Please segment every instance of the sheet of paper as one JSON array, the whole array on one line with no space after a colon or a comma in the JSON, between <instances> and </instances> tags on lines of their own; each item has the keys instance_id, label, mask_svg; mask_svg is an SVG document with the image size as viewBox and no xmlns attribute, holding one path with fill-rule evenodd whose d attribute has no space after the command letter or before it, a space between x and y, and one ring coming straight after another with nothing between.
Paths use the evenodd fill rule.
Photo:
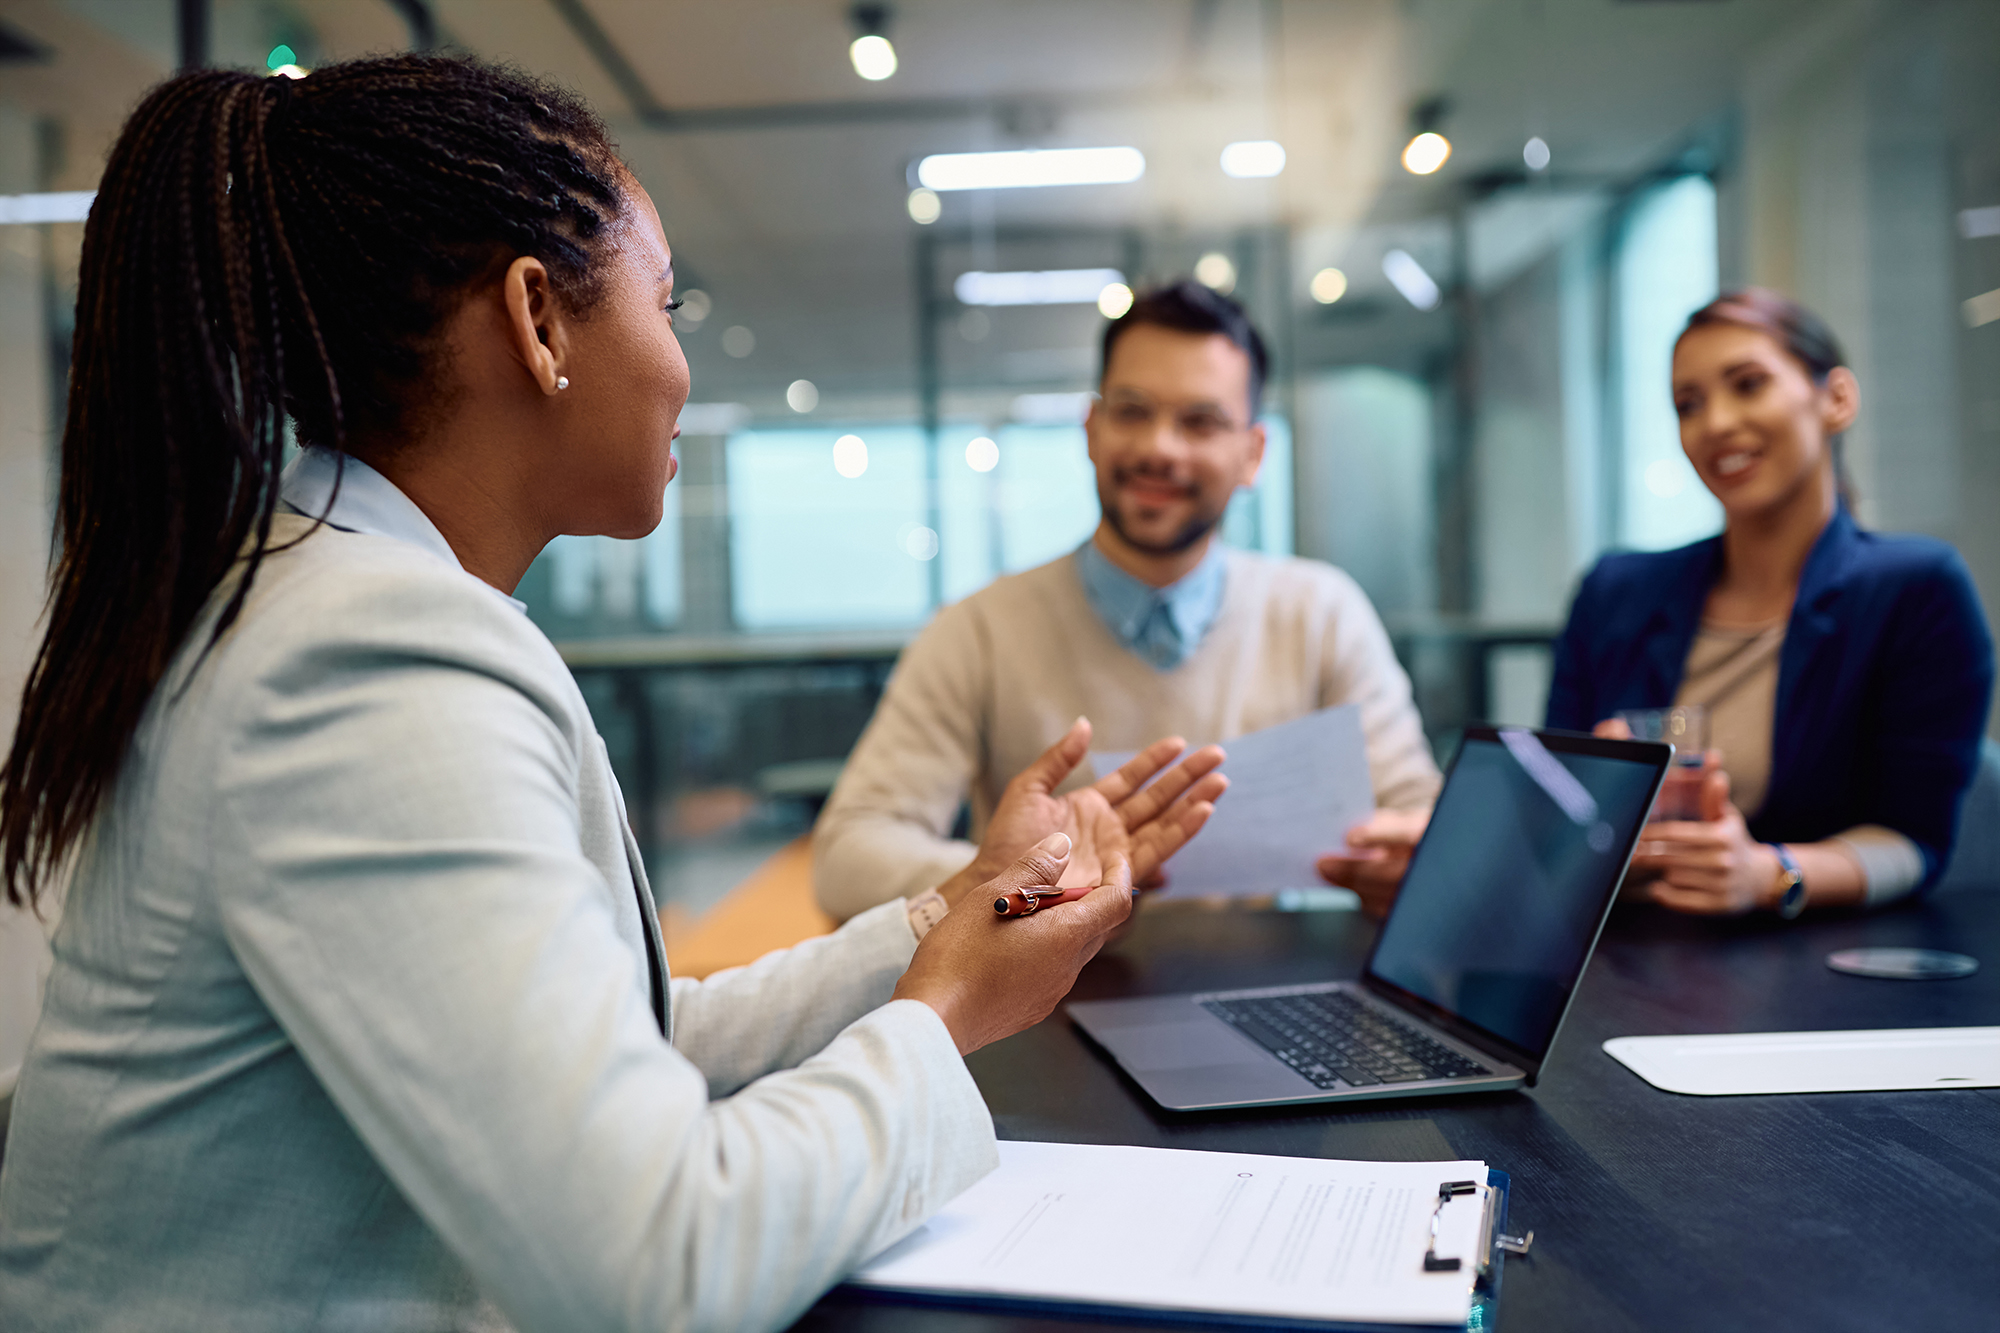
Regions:
<instances>
[{"instance_id":1,"label":"sheet of paper","mask_svg":"<svg viewBox=\"0 0 2000 1333\"><path fill-rule=\"evenodd\" d=\"M1468 1315L1485 1199L1487 1168L1480 1162L1381 1163L1089 1145L1001 1142L999 1167L910 1236L868 1262L851 1280L858 1285L976 1297L980 1295L1126 1307L1244 1313L1308 1319L1464 1326ZM1457 1272L1426 1272L1424 1264L1440 1182L1478 1181L1479 1192L1455 1197L1440 1214L1437 1255L1462 1260Z\"/></svg>"},{"instance_id":2,"label":"sheet of paper","mask_svg":"<svg viewBox=\"0 0 2000 1333\"><path fill-rule=\"evenodd\" d=\"M1703 1096L1901 1090L2000 1086L2000 1027L1976 1027L1630 1037L1606 1040L1602 1049L1656 1087L1669 1092Z\"/></svg>"},{"instance_id":3,"label":"sheet of paper","mask_svg":"<svg viewBox=\"0 0 2000 1333\"><path fill-rule=\"evenodd\" d=\"M1318 857L1343 845L1347 831L1373 813L1374 800L1357 706L1346 705L1321 710L1279 725L1223 742L1230 786L1202 831L1167 863L1167 885L1160 895L1175 897L1206 895L1251 896L1322 885L1314 865ZM1103 752L1090 756L1097 776L1106 776L1132 757L1132 753Z\"/></svg>"}]
</instances>

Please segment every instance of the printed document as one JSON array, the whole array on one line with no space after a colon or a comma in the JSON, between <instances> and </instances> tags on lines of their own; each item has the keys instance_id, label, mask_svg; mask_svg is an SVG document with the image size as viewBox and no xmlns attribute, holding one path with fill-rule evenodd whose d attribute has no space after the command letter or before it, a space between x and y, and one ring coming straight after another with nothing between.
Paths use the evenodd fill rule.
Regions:
<instances>
[{"instance_id":1,"label":"printed document","mask_svg":"<svg viewBox=\"0 0 2000 1333\"><path fill-rule=\"evenodd\" d=\"M1483 1162L1363 1162L1112 1146L1001 1142L999 1167L914 1233L865 1264L850 1282L863 1286L952 1295L1344 1321L1465 1326L1477 1271L1488 1174ZM1474 1180L1478 1188L1437 1208L1440 1183ZM1460 1261L1455 1271L1426 1271L1425 1253ZM1432 1214L1439 1230L1432 1252Z\"/></svg>"},{"instance_id":2,"label":"printed document","mask_svg":"<svg viewBox=\"0 0 2000 1333\"><path fill-rule=\"evenodd\" d=\"M1357 706L1343 704L1222 743L1228 757L1222 769L1231 785L1200 833L1167 862L1164 898L1209 895L1249 896L1324 885L1314 866L1319 856L1343 847L1348 830L1370 818L1375 804ZM1133 757L1131 752L1092 754L1095 773L1103 778Z\"/></svg>"}]
</instances>

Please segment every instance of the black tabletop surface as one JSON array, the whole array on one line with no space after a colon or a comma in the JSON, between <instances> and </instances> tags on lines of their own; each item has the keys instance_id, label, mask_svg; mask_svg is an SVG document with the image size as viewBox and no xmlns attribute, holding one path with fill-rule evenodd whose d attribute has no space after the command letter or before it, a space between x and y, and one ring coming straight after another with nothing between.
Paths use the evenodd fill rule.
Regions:
<instances>
[{"instance_id":1,"label":"black tabletop surface","mask_svg":"<svg viewBox=\"0 0 2000 1333\"><path fill-rule=\"evenodd\" d=\"M1536 1230L1532 1255L1507 1261L1497 1323L1506 1330L1735 1329L2000 1329L2000 1089L1704 1098L1658 1092L1604 1053L1600 1043L1616 1035L2000 1025L2000 892L1948 895L1871 914L1816 915L1800 921L1694 919L1639 905L1614 912L1538 1087L1482 1096L1195 1114L1160 1111L1061 1015L975 1054L969 1062L1004 1138L1383 1160L1480 1159L1513 1174L1513 1228ZM1210 910L1163 904L1149 909L1083 973L1073 998L1095 998L1351 977L1359 971L1374 928L1356 913ZM914 1307L836 1290L805 1316L798 1329L957 1333L1104 1328L1105 1323ZM1921 946L1970 953L1984 964L1971 978L1926 983L1859 978L1827 969L1827 952L1857 945ZM1168 1327L1143 1320L1118 1320L1126 1328Z\"/></svg>"}]
</instances>

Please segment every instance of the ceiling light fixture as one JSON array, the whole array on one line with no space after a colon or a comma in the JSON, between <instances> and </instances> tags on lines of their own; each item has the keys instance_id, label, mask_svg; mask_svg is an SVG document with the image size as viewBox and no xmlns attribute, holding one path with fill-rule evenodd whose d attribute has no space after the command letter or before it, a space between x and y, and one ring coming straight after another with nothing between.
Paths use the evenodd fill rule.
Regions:
<instances>
[{"instance_id":1,"label":"ceiling light fixture","mask_svg":"<svg viewBox=\"0 0 2000 1333\"><path fill-rule=\"evenodd\" d=\"M920 186L910 191L905 204L910 218L920 225L928 226L936 222L941 215L941 202L935 192L928 188Z\"/></svg>"},{"instance_id":2,"label":"ceiling light fixture","mask_svg":"<svg viewBox=\"0 0 2000 1333\"><path fill-rule=\"evenodd\" d=\"M1119 184L1137 181L1145 174L1145 156L1135 147L1103 147L1042 150L1014 150L930 155L920 160L916 178L923 187L939 192L980 189L1035 188L1070 185Z\"/></svg>"},{"instance_id":3,"label":"ceiling light fixture","mask_svg":"<svg viewBox=\"0 0 2000 1333\"><path fill-rule=\"evenodd\" d=\"M1440 287L1415 258L1402 249L1390 249L1382 260L1382 272L1404 297L1417 309L1427 311L1435 309L1441 301Z\"/></svg>"},{"instance_id":4,"label":"ceiling light fixture","mask_svg":"<svg viewBox=\"0 0 2000 1333\"><path fill-rule=\"evenodd\" d=\"M34 224L86 221L96 195L96 191L77 191L0 195L0 224Z\"/></svg>"},{"instance_id":5,"label":"ceiling light fixture","mask_svg":"<svg viewBox=\"0 0 2000 1333\"><path fill-rule=\"evenodd\" d=\"M833 462L836 472L844 478L857 479L866 472L868 465L868 450L864 440L857 435L847 434L839 437L833 444Z\"/></svg>"},{"instance_id":6,"label":"ceiling light fixture","mask_svg":"<svg viewBox=\"0 0 2000 1333\"><path fill-rule=\"evenodd\" d=\"M1220 155L1220 165L1223 172L1233 178L1266 178L1278 176L1286 165L1286 153L1283 145L1274 140L1233 142L1225 146Z\"/></svg>"},{"instance_id":7,"label":"ceiling light fixture","mask_svg":"<svg viewBox=\"0 0 2000 1333\"><path fill-rule=\"evenodd\" d=\"M1441 168L1451 155L1452 145L1438 130L1449 108L1447 100L1442 97L1431 97L1416 106L1411 113L1412 136L1401 155L1402 166L1414 175L1429 175Z\"/></svg>"},{"instance_id":8,"label":"ceiling light fixture","mask_svg":"<svg viewBox=\"0 0 2000 1333\"><path fill-rule=\"evenodd\" d=\"M1309 284L1309 293L1315 301L1323 305L1329 305L1341 300L1348 288L1348 280L1341 269L1328 266L1316 273Z\"/></svg>"},{"instance_id":9,"label":"ceiling light fixture","mask_svg":"<svg viewBox=\"0 0 2000 1333\"><path fill-rule=\"evenodd\" d=\"M1226 295L1234 289L1237 276L1236 268L1227 255L1216 250L1202 255L1195 264L1193 272L1196 280L1206 287Z\"/></svg>"},{"instance_id":10,"label":"ceiling light fixture","mask_svg":"<svg viewBox=\"0 0 2000 1333\"><path fill-rule=\"evenodd\" d=\"M1528 138L1523 149L1523 161L1530 171L1539 172L1548 168L1551 158L1550 147L1539 135Z\"/></svg>"},{"instance_id":11,"label":"ceiling light fixture","mask_svg":"<svg viewBox=\"0 0 2000 1333\"><path fill-rule=\"evenodd\" d=\"M998 272L972 271L961 273L953 284L954 295L963 304L973 306L1058 305L1063 304L1101 304L1109 286L1124 283L1124 275L1115 268Z\"/></svg>"},{"instance_id":12,"label":"ceiling light fixture","mask_svg":"<svg viewBox=\"0 0 2000 1333\"><path fill-rule=\"evenodd\" d=\"M868 81L885 81L897 72L899 62L895 48L886 36L890 8L884 4L863 3L855 5L849 13L857 35L849 47L850 60L857 75Z\"/></svg>"},{"instance_id":13,"label":"ceiling light fixture","mask_svg":"<svg viewBox=\"0 0 2000 1333\"><path fill-rule=\"evenodd\" d=\"M1113 282L1103 287L1097 298L1096 304L1101 314L1108 319L1115 320L1123 317L1133 306L1134 294L1131 288L1123 282Z\"/></svg>"}]
</instances>

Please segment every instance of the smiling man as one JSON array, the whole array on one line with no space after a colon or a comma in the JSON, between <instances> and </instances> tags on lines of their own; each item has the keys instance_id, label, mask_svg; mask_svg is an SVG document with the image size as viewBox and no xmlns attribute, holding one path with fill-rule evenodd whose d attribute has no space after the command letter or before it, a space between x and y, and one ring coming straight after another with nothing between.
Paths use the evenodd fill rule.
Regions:
<instances>
[{"instance_id":1,"label":"smiling man","mask_svg":"<svg viewBox=\"0 0 2000 1333\"><path fill-rule=\"evenodd\" d=\"M1093 749L1134 750L1169 735L1203 746L1336 705L1359 705L1377 803L1388 810L1427 809L1440 782L1408 684L1370 601L1350 577L1326 564L1225 549L1215 538L1231 496L1257 479L1266 432L1256 419L1268 365L1263 343L1239 305L1203 286L1185 281L1143 295L1104 331L1101 389L1085 425L1103 516L1090 541L1068 556L998 581L945 611L909 645L819 822L814 843L816 893L825 909L843 919L882 901L923 892L966 869L976 847L949 836L963 802L971 800L973 838L981 837L1004 789L1018 774L1062 792L1090 780L1087 772L1029 770L1043 752L1088 717Z\"/></svg>"}]
</instances>

